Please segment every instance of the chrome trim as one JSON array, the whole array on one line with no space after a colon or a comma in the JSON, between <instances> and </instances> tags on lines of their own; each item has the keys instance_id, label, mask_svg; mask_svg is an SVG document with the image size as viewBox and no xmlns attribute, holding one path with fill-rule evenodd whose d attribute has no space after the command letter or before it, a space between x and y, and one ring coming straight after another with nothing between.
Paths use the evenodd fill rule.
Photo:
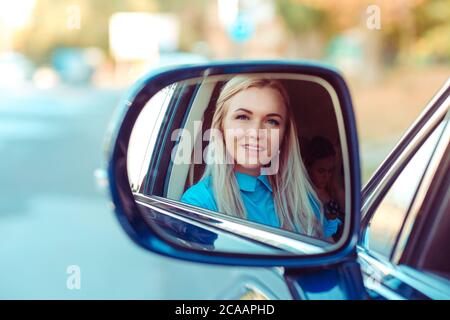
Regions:
<instances>
[{"instance_id":1,"label":"chrome trim","mask_svg":"<svg viewBox=\"0 0 450 320\"><path fill-rule=\"evenodd\" d=\"M238 300L271 300L268 295L267 295L261 290L252 285L245 285L245 290L246 290L239 298L238 296Z\"/></svg>"},{"instance_id":2,"label":"chrome trim","mask_svg":"<svg viewBox=\"0 0 450 320\"><path fill-rule=\"evenodd\" d=\"M403 286L407 286L417 294L430 299L448 299L450 294L441 288L434 286L427 279L431 277L425 273L415 270L405 265L396 265L389 261L370 252L366 249L358 247L358 259L360 262L365 285L367 280L369 288L383 295L390 292L395 295L400 296L393 289L388 286L388 282L383 278L389 276L401 282ZM367 266L375 272L367 272L367 267L363 265L369 265ZM403 297L400 299L409 299L409 297ZM406 292L412 294L411 290ZM371 278L369 281L364 278Z\"/></svg>"},{"instance_id":3,"label":"chrome trim","mask_svg":"<svg viewBox=\"0 0 450 320\"><path fill-rule=\"evenodd\" d=\"M397 264L398 264L402 256L410 234L423 202L425 198L438 167L450 142L450 130L449 119L450 115L448 112L445 121L446 122L437 144L436 148L434 152L423 177L411 206L408 214L401 230L400 235L392 253L392 261ZM447 97L443 104L449 107L450 103L450 97Z\"/></svg>"},{"instance_id":4,"label":"chrome trim","mask_svg":"<svg viewBox=\"0 0 450 320\"><path fill-rule=\"evenodd\" d=\"M178 215L168 210L162 209L158 207L153 206L141 201L136 201L137 204L158 212L162 214L184 222L185 223L192 225L216 234L219 234L217 229L203 224L194 220ZM265 243L261 243L254 239L247 238L241 237L243 238L237 239L242 242L248 242L257 245L263 245L261 252L256 252L259 254L270 253L274 250L279 250L281 249L269 245ZM186 247L202 250L212 251L214 247L203 246L199 246L195 243L190 242L180 238L176 238L176 243ZM151 224L153 223L152 219L156 218L156 214L148 219L146 215L143 215L145 221ZM249 253L249 251L237 251L234 253ZM161 229L159 226L155 228ZM269 252L270 248L273 250ZM263 251L267 250L267 252Z\"/></svg>"},{"instance_id":5,"label":"chrome trim","mask_svg":"<svg viewBox=\"0 0 450 320\"><path fill-rule=\"evenodd\" d=\"M444 277L429 273L418 270L406 265L401 265L397 267L401 273L408 277L417 284L415 290L419 292L433 300L450 300L450 281Z\"/></svg>"},{"instance_id":6,"label":"chrome trim","mask_svg":"<svg viewBox=\"0 0 450 320\"><path fill-rule=\"evenodd\" d=\"M229 233L276 248L280 249L293 254L320 254L328 251L318 245L310 244L313 242L324 244L329 244L323 241L305 236L297 235L287 231L275 229L239 219L211 211L184 204L180 204L172 200L155 196L148 196L140 194L135 194L148 200L154 203L168 205L179 210L178 212L172 211L159 207L155 204L151 204L136 200L139 203L151 209L198 226L211 230L220 230ZM286 232L286 236L281 234ZM305 240L310 242L306 244Z\"/></svg>"},{"instance_id":7,"label":"chrome trim","mask_svg":"<svg viewBox=\"0 0 450 320\"><path fill-rule=\"evenodd\" d=\"M447 112L448 106L446 108L446 103L448 99L445 100L445 101L424 125L414 137L406 146L405 148L397 158L385 174L379 183L364 200L361 210L362 218L366 216L372 208L374 203L378 200L380 194L382 194L384 189L388 188L393 178L395 178L397 173L401 170L404 163L419 147L419 143L424 139L424 136L428 136L441 120ZM416 126L416 121L393 149L394 150L402 143L403 137L407 136L412 129ZM427 112L439 97L435 97L427 108L423 113ZM447 90L450 84L450 79L439 93ZM378 167L381 168L384 164L384 162ZM388 159L392 153L393 152L387 157Z\"/></svg>"},{"instance_id":8,"label":"chrome trim","mask_svg":"<svg viewBox=\"0 0 450 320\"><path fill-rule=\"evenodd\" d=\"M366 267L362 267L363 281L365 286L369 289L374 291L389 300L405 300L405 298L398 294L390 288L383 284L383 277L390 275L396 277L396 273L395 270L388 261L384 261L377 258L372 257L365 249L358 249L358 260L362 260L362 264L366 264L375 271L372 273L368 272ZM382 274L381 277L378 273Z\"/></svg>"},{"instance_id":9,"label":"chrome trim","mask_svg":"<svg viewBox=\"0 0 450 320\"><path fill-rule=\"evenodd\" d=\"M364 280L363 280L365 287L369 290L375 291L378 294L384 297L385 299L390 300L406 300L405 298L397 294L393 291L385 287L381 284L373 280L372 278L368 277L364 277Z\"/></svg>"}]
</instances>

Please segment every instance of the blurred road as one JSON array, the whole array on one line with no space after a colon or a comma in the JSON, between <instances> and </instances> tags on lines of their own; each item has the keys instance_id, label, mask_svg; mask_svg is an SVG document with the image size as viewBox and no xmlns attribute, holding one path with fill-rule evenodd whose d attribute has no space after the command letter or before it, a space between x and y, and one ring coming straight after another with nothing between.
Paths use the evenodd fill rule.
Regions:
<instances>
[{"instance_id":1,"label":"blurred road","mask_svg":"<svg viewBox=\"0 0 450 320\"><path fill-rule=\"evenodd\" d=\"M40 90L31 88L11 89L0 89L0 152L2 157L0 171L0 299L117 299L206 299L226 297L231 293L230 285L250 272L256 277L273 278L272 291L288 292L283 283L274 278L274 274L268 270L206 266L176 261L146 252L131 242L120 227L111 209L107 195L96 187L93 172L103 164L103 140L107 125L122 93L118 91L60 87L56 89ZM69 290L65 284L69 276L66 268L75 264L81 268L81 290Z\"/></svg>"}]
</instances>

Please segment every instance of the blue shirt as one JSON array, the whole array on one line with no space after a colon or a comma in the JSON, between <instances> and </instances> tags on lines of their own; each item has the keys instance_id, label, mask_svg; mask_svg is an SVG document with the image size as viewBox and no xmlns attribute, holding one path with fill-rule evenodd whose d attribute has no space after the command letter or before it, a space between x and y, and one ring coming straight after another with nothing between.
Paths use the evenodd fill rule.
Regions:
<instances>
[{"instance_id":1,"label":"blue shirt","mask_svg":"<svg viewBox=\"0 0 450 320\"><path fill-rule=\"evenodd\" d=\"M235 172L236 179L241 193L241 197L247 212L247 220L279 228L280 228L280 222L275 210L271 184L265 174L257 177L245 174L239 172ZM191 187L182 195L181 202L218 212L218 210L214 196L211 176L203 179ZM329 220L323 217L324 237L327 238L333 235L336 231L341 221L337 219ZM310 195L308 196L318 219L320 216L320 207L316 200Z\"/></svg>"}]
</instances>

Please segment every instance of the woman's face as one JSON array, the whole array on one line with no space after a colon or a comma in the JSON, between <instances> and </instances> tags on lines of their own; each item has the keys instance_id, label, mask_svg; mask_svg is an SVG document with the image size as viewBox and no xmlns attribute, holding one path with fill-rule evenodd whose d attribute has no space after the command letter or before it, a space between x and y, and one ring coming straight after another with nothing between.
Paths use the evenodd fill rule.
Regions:
<instances>
[{"instance_id":1,"label":"woman's face","mask_svg":"<svg viewBox=\"0 0 450 320\"><path fill-rule=\"evenodd\" d=\"M254 175L260 175L260 171L261 167L268 164L278 153L284 134L287 121L287 111L280 93L275 89L269 87L263 88L252 87L239 92L227 101L227 110L223 120L223 126L226 149L236 165L235 170Z\"/></svg>"},{"instance_id":2,"label":"woman's face","mask_svg":"<svg viewBox=\"0 0 450 320\"><path fill-rule=\"evenodd\" d=\"M334 171L335 167L335 156L330 156L325 158L320 159L316 159L311 166L309 171L310 177L316 188L321 189L326 188L330 181Z\"/></svg>"}]
</instances>

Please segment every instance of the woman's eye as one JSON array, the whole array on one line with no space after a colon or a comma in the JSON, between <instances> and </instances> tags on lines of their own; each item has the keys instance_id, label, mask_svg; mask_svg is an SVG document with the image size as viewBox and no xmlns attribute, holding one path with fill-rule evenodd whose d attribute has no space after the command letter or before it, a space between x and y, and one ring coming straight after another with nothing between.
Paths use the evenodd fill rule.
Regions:
<instances>
[{"instance_id":1,"label":"woman's eye","mask_svg":"<svg viewBox=\"0 0 450 320\"><path fill-rule=\"evenodd\" d=\"M277 126L280 124L279 121L278 121L274 119L270 119L267 121L270 125Z\"/></svg>"},{"instance_id":2,"label":"woman's eye","mask_svg":"<svg viewBox=\"0 0 450 320\"><path fill-rule=\"evenodd\" d=\"M248 116L244 115L240 115L236 116L236 119L239 120L247 120L250 118Z\"/></svg>"}]
</instances>

